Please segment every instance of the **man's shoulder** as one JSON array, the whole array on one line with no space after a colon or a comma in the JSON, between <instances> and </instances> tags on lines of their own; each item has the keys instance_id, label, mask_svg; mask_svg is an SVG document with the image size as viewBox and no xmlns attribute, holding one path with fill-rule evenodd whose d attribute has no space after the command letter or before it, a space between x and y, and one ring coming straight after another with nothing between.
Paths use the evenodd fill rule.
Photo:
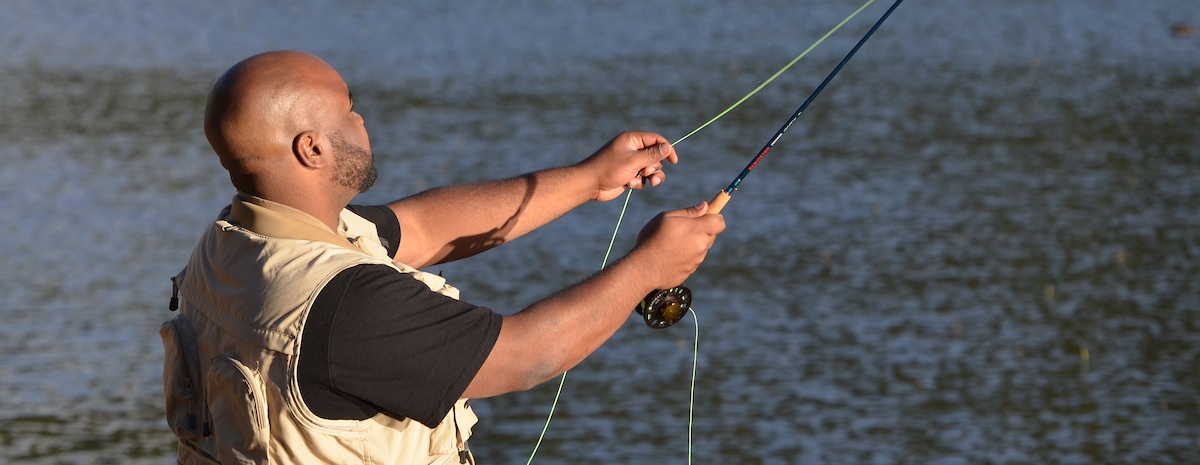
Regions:
<instances>
[{"instance_id":1,"label":"man's shoulder","mask_svg":"<svg viewBox=\"0 0 1200 465\"><path fill-rule=\"evenodd\" d=\"M352 213L370 222L375 225L376 232L381 244L387 251L389 257L394 257L398 249L401 236L400 227L396 214L387 205L373 205L369 206L357 205L349 205L345 208Z\"/></svg>"},{"instance_id":2,"label":"man's shoulder","mask_svg":"<svg viewBox=\"0 0 1200 465\"><path fill-rule=\"evenodd\" d=\"M354 296L353 300L365 304L405 301L412 305L436 305L444 300L455 300L430 290L429 286L413 275L388 265L375 263L361 263L343 270L333 277L321 292L321 294L331 293L338 296ZM343 298L337 298L338 304L342 302ZM331 299L323 299L329 304Z\"/></svg>"}]
</instances>

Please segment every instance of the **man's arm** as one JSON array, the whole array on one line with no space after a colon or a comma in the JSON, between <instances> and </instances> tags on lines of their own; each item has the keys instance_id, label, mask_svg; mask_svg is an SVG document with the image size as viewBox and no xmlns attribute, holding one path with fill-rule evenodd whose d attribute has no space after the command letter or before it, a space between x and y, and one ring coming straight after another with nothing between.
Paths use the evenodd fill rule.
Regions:
<instances>
[{"instance_id":1,"label":"man's arm","mask_svg":"<svg viewBox=\"0 0 1200 465\"><path fill-rule=\"evenodd\" d=\"M644 184L657 185L666 178L661 169L663 159L675 164L678 158L666 139L654 133L627 132L619 135L590 157L578 164L535 172L509 179L435 188L394 202L387 206L395 212L404 234L394 260L417 268L465 258L519 237L548 223L589 200L607 201L620 195L626 186L639 190Z\"/></svg>"},{"instance_id":2,"label":"man's arm","mask_svg":"<svg viewBox=\"0 0 1200 465\"><path fill-rule=\"evenodd\" d=\"M698 268L716 237L725 227L722 215L707 215L707 203L695 207L662 213L643 228L633 251L610 266L576 285L536 303L516 314L504 317L498 339L483 365L465 391L463 397L487 397L530 388L573 367L593 352L621 326L641 298L654 289L663 289L679 285Z\"/></svg>"}]
</instances>

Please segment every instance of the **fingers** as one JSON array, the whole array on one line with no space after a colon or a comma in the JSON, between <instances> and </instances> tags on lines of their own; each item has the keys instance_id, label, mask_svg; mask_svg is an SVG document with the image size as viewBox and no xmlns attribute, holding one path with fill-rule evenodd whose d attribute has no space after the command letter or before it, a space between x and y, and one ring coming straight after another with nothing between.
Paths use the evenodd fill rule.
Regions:
<instances>
[{"instance_id":1,"label":"fingers","mask_svg":"<svg viewBox=\"0 0 1200 465\"><path fill-rule=\"evenodd\" d=\"M651 187L656 186L664 182L666 176L664 172L659 171L653 173L647 177L645 182L649 184Z\"/></svg>"},{"instance_id":2,"label":"fingers","mask_svg":"<svg viewBox=\"0 0 1200 465\"><path fill-rule=\"evenodd\" d=\"M661 160L665 159L673 164L677 164L678 160L678 156L673 146L666 141L655 146L659 153L659 157L656 157L659 162L659 166L661 167Z\"/></svg>"},{"instance_id":3,"label":"fingers","mask_svg":"<svg viewBox=\"0 0 1200 465\"><path fill-rule=\"evenodd\" d=\"M665 182L666 174L663 170L664 160L673 164L678 162L679 157L674 148L666 139L656 133L627 131L619 135L580 164L590 166L597 179L597 193L594 199L602 201L617 197L624 188L641 189L647 186L657 186Z\"/></svg>"},{"instance_id":4,"label":"fingers","mask_svg":"<svg viewBox=\"0 0 1200 465\"><path fill-rule=\"evenodd\" d=\"M664 218L684 218L697 220L698 232L712 236L714 236L724 231L725 227L725 222L723 216L718 213L709 214L709 202L702 201L697 205L681 209L661 213Z\"/></svg>"},{"instance_id":5,"label":"fingers","mask_svg":"<svg viewBox=\"0 0 1200 465\"><path fill-rule=\"evenodd\" d=\"M639 172L636 178L630 181L627 186L634 189L640 189L646 185L653 187L658 185L665 181L666 176L665 172L661 171L661 165L646 168Z\"/></svg>"},{"instance_id":6,"label":"fingers","mask_svg":"<svg viewBox=\"0 0 1200 465\"><path fill-rule=\"evenodd\" d=\"M666 139L657 133L636 131L627 131L621 135L628 141L630 150L640 150L646 149L661 144L665 144L670 145Z\"/></svg>"},{"instance_id":7,"label":"fingers","mask_svg":"<svg viewBox=\"0 0 1200 465\"><path fill-rule=\"evenodd\" d=\"M660 168L664 159L675 165L678 161L678 156L673 146L664 139L662 142L647 147L639 150L640 153L646 156L648 164L656 165Z\"/></svg>"},{"instance_id":8,"label":"fingers","mask_svg":"<svg viewBox=\"0 0 1200 465\"><path fill-rule=\"evenodd\" d=\"M646 157L646 161L648 165L652 165L657 164L661 170L661 161L665 159L674 164L678 162L678 157L672 145L663 137L657 133L649 132L640 132L628 131L619 136L625 138L628 143L629 148L637 152Z\"/></svg>"},{"instance_id":9,"label":"fingers","mask_svg":"<svg viewBox=\"0 0 1200 465\"><path fill-rule=\"evenodd\" d=\"M662 170L663 165L662 161L666 160L673 164L678 163L678 156L673 146L656 134L652 136L663 141L639 151L646 157L648 164L650 165L640 170L639 176L645 179L638 182L636 187L631 185L631 187L638 188L648 184L652 187L660 184L665 181L666 174Z\"/></svg>"},{"instance_id":10,"label":"fingers","mask_svg":"<svg viewBox=\"0 0 1200 465\"><path fill-rule=\"evenodd\" d=\"M670 144L656 134L650 133L633 133L634 141L638 143L646 141L638 137L637 134L643 134L647 137L651 137L662 142L637 150L638 154L643 158L641 163L648 165L638 170L637 177L627 184L629 188L640 189L646 185L653 187L658 185L665 181L666 176L662 169L664 159L673 164L678 163L678 155Z\"/></svg>"},{"instance_id":11,"label":"fingers","mask_svg":"<svg viewBox=\"0 0 1200 465\"><path fill-rule=\"evenodd\" d=\"M720 222L723 226L723 216L715 212L710 214L710 209L711 205L706 201L701 201L700 203L694 206L672 211L664 212L664 216L680 216L694 218L708 216L712 216L720 219Z\"/></svg>"},{"instance_id":12,"label":"fingers","mask_svg":"<svg viewBox=\"0 0 1200 465\"><path fill-rule=\"evenodd\" d=\"M670 286L682 282L699 267L706 257L716 238L725 228L724 218L719 214L709 214L709 202L701 202L694 206L660 213L645 226L639 234L637 244L634 251L638 258L654 265L646 268L654 270L653 276L649 279L653 280L656 286Z\"/></svg>"}]
</instances>

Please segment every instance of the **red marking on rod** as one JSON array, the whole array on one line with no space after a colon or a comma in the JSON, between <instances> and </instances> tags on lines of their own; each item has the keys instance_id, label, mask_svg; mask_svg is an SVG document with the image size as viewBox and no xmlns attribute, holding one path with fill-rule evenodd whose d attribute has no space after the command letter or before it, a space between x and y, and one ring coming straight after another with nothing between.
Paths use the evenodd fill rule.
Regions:
<instances>
[{"instance_id":1,"label":"red marking on rod","mask_svg":"<svg viewBox=\"0 0 1200 465\"><path fill-rule=\"evenodd\" d=\"M752 171L760 161L764 158L766 154L770 151L771 147L767 147L759 154L753 162L747 169L747 171Z\"/></svg>"}]
</instances>

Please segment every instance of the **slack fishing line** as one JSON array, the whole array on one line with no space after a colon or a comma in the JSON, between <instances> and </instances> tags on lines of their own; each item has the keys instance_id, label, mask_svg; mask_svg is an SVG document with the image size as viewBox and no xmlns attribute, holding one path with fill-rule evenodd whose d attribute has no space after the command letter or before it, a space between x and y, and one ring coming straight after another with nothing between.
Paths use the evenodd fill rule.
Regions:
<instances>
[{"instance_id":1,"label":"slack fishing line","mask_svg":"<svg viewBox=\"0 0 1200 465\"><path fill-rule=\"evenodd\" d=\"M690 289L681 285L670 289L653 291L644 298L635 309L649 327L659 329L669 327L690 313L696 322L688 423L688 464L692 463L692 428L699 332L698 320L692 307L692 295ZM815 98L898 6L904 0L896 0L891 6L834 69L769 140L728 187L718 193L710 203L708 214L717 214L723 209L746 176L753 170ZM876 0L867 0L864 4L844 19L786 65L750 92L714 117L671 144L676 145L702 130L734 109L771 83ZM530 465L545 436L562 392L567 373L564 371L544 426L526 465ZM634 189L628 190L600 269L605 269Z\"/></svg>"}]
</instances>

